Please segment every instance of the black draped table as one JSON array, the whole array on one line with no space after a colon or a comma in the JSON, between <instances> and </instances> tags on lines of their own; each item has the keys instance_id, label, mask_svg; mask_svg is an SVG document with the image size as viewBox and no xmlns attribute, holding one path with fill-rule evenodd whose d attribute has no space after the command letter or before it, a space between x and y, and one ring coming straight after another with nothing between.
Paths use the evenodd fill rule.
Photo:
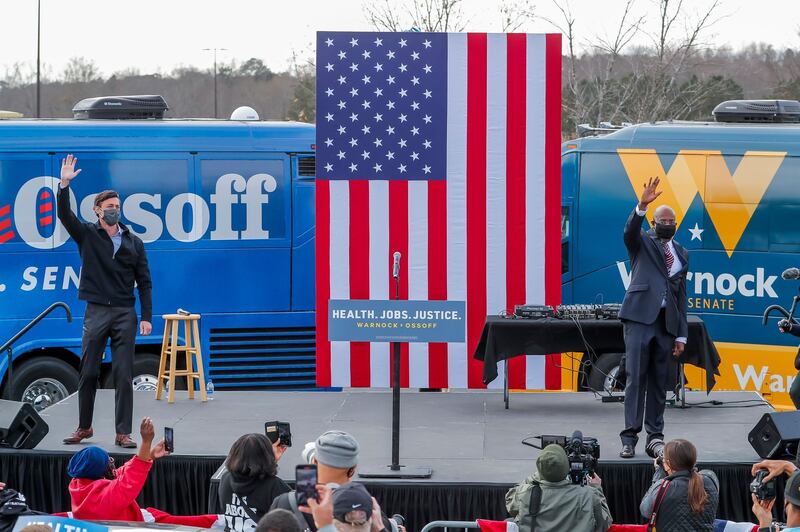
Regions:
<instances>
[{"instance_id":1,"label":"black draped table","mask_svg":"<svg viewBox=\"0 0 800 532\"><path fill-rule=\"evenodd\" d=\"M488 316L473 357L484 362L483 382L487 384L497 378L497 362L522 355L543 355L567 352L585 352L588 344L595 352L625 352L622 321L617 319L599 320L577 320L548 318L544 319L518 319L495 316ZM706 370L706 385L709 392L713 389L719 371L720 357L706 329L704 322L697 316L689 315L687 345L678 362L696 366Z\"/></svg>"}]
</instances>

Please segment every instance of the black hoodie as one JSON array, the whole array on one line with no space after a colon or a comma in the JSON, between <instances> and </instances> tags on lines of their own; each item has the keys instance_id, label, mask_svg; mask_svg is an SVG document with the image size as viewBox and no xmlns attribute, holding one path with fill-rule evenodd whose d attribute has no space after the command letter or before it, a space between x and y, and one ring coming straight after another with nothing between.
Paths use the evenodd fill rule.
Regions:
<instances>
[{"instance_id":1,"label":"black hoodie","mask_svg":"<svg viewBox=\"0 0 800 532\"><path fill-rule=\"evenodd\" d=\"M263 479L243 477L227 471L221 476L218 493L219 499L226 522L225 532L248 532L255 529L259 521L269 510L274 499L280 495L291 490L280 478L274 476Z\"/></svg>"}]
</instances>

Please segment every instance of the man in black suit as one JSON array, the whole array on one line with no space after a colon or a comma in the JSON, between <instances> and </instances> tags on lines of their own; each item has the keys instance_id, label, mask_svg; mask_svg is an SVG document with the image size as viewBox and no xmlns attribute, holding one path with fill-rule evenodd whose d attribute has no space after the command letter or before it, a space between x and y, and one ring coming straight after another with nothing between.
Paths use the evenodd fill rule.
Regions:
<instances>
[{"instance_id":1,"label":"man in black suit","mask_svg":"<svg viewBox=\"0 0 800 532\"><path fill-rule=\"evenodd\" d=\"M659 206L654 213L654 225L647 233L641 229L648 206L662 193L656 189L661 180L657 177L645 184L639 203L631 214L624 229L624 240L631 263L631 278L619 315L623 323L626 348L625 428L621 433L622 447L621 458L633 458L643 419L647 434L647 453L654 457L663 446L664 413L669 356L679 357L683 353L688 333L687 314L686 279L688 267L688 252L673 239L676 226L674 209L666 205Z\"/></svg>"}]
</instances>

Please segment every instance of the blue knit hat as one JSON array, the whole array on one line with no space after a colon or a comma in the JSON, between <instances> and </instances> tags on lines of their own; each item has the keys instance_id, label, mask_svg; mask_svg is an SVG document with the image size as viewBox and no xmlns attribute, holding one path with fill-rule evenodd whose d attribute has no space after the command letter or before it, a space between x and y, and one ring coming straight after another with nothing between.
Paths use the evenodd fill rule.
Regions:
<instances>
[{"instance_id":1,"label":"blue knit hat","mask_svg":"<svg viewBox=\"0 0 800 532\"><path fill-rule=\"evenodd\" d=\"M72 478L78 478L94 480L101 479L107 471L110 459L109 454L104 450L98 447L90 446L74 454L70 460L68 467L68 475Z\"/></svg>"}]
</instances>

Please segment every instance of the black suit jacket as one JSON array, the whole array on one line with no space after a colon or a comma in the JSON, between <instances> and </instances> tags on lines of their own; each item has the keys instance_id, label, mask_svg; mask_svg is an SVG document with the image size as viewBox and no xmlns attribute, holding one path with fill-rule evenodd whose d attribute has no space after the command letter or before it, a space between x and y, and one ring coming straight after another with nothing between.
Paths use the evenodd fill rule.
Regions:
<instances>
[{"instance_id":1,"label":"black suit jacket","mask_svg":"<svg viewBox=\"0 0 800 532\"><path fill-rule=\"evenodd\" d=\"M626 292L619 315L620 319L646 324L654 323L661 309L661 302L666 299L666 327L668 332L676 337L688 337L686 282L686 276L688 269L688 252L674 240L673 244L681 264L681 270L672 277L668 276L662 244L652 229L646 233L641 228L644 217L638 215L635 208L627 221L624 231L624 240L631 263L631 272L630 283Z\"/></svg>"}]
</instances>

